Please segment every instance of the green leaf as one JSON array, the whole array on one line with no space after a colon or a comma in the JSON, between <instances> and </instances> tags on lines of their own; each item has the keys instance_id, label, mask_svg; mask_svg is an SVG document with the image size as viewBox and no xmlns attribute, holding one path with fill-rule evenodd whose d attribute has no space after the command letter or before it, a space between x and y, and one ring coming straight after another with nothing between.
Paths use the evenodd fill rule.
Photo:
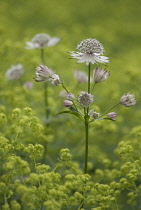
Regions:
<instances>
[{"instance_id":1,"label":"green leaf","mask_svg":"<svg viewBox=\"0 0 141 210\"><path fill-rule=\"evenodd\" d=\"M79 118L80 120L84 122L84 118L83 117L79 112L75 111L63 111L61 112L60 112L54 115L55 116L63 114L72 114Z\"/></svg>"}]
</instances>

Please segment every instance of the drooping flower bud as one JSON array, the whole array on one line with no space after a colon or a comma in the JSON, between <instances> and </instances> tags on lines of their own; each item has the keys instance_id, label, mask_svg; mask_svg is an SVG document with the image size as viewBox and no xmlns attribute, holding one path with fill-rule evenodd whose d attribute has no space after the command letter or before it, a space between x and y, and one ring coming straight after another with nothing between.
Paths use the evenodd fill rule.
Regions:
<instances>
[{"instance_id":1,"label":"drooping flower bud","mask_svg":"<svg viewBox=\"0 0 141 210\"><path fill-rule=\"evenodd\" d=\"M113 119L111 120L116 120L116 118L117 114L115 112L111 112L107 114L108 118Z\"/></svg>"},{"instance_id":2,"label":"drooping flower bud","mask_svg":"<svg viewBox=\"0 0 141 210\"><path fill-rule=\"evenodd\" d=\"M46 66L41 64L37 67L36 68L35 77L34 78L36 82L44 82L48 81L53 74L54 72Z\"/></svg>"},{"instance_id":3,"label":"drooping flower bud","mask_svg":"<svg viewBox=\"0 0 141 210\"><path fill-rule=\"evenodd\" d=\"M103 69L98 67L95 69L94 70L93 76L94 80L95 83L99 83L104 81L110 76L110 72L109 72L105 69Z\"/></svg>"},{"instance_id":4,"label":"drooping flower bud","mask_svg":"<svg viewBox=\"0 0 141 210\"><path fill-rule=\"evenodd\" d=\"M63 102L64 106L64 107L68 107L68 108L72 107L73 103L72 101L68 100L64 100L64 104Z\"/></svg>"}]
</instances>

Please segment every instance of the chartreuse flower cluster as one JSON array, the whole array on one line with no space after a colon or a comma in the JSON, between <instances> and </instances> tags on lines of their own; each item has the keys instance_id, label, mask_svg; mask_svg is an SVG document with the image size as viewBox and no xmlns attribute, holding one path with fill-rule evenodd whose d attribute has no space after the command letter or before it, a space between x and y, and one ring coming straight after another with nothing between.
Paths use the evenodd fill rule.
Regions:
<instances>
[{"instance_id":1,"label":"chartreuse flower cluster","mask_svg":"<svg viewBox=\"0 0 141 210\"><path fill-rule=\"evenodd\" d=\"M87 171L88 155L89 133L89 124L94 121L103 119L116 120L116 112L110 112L113 108L120 104L126 107L132 106L136 104L136 100L134 95L130 93L124 94L121 98L118 103L113 106L105 112L101 114L96 112L95 110L91 109L91 105L95 102L95 97L93 94L95 85L104 81L107 80L110 75L110 72L98 66L93 71L93 76L91 76L91 64L104 64L109 63L109 58L104 56L103 57L104 51L104 47L100 42L95 39L90 38L83 41L78 44L76 49L79 51L75 52L70 52L72 57L78 59L78 63L82 63L85 62L88 67L88 71L87 76L81 72L77 73L77 75L75 71L75 77L77 77L79 82L84 81L84 77L87 81L87 90L81 92L78 97L77 97L67 89L63 82L58 75L53 72L47 66L43 65L39 65L36 69L34 80L38 82L51 82L55 86L61 85L66 92L66 98L64 101L64 107L71 109L68 111L64 111L57 114L67 113L72 114L78 117L84 123L85 127L85 158L84 163L85 161L84 172L86 175Z\"/></svg>"},{"instance_id":2,"label":"chartreuse flower cluster","mask_svg":"<svg viewBox=\"0 0 141 210\"><path fill-rule=\"evenodd\" d=\"M32 127L32 119L36 119L31 108L28 107L23 110L18 108L14 109L11 115L13 123L9 132L11 132L11 136L7 137L0 135L0 206L2 210L26 210L41 209L50 210L57 209L57 210L88 209L101 210L126 209L128 205L130 209L139 209L140 205L141 183L141 176L140 163L141 165L140 152L141 147L139 136L135 137L140 128L133 129L130 135L134 135L134 139L121 141L115 151L115 153L119 158L115 161L109 160L105 158L103 160L104 168L96 167L95 172L90 174L84 174L79 164L75 162L68 148L61 149L57 164L53 167L45 163L41 163L43 152L43 145L36 142L32 143L25 141L29 136L26 130L27 126ZM34 129L37 129L41 136L44 135L43 129L39 130L40 127L36 120L37 126L34 125ZM16 128L15 121L19 122ZM126 199L122 200L122 199L126 194ZM25 125L22 123L25 119ZM32 128L30 132L30 136L32 132ZM7 118L7 124L9 119ZM27 122L27 117L29 118Z\"/></svg>"}]
</instances>

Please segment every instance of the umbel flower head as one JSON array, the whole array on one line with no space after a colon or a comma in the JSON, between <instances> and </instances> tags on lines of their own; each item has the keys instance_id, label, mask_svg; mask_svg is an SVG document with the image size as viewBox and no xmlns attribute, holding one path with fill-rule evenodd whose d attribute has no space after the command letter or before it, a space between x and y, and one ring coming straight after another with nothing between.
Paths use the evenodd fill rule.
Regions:
<instances>
[{"instance_id":1,"label":"umbel flower head","mask_svg":"<svg viewBox=\"0 0 141 210\"><path fill-rule=\"evenodd\" d=\"M9 68L6 73L5 76L7 80L17 80L21 78L24 73L24 68L22 64L16 64L18 65L14 65Z\"/></svg>"},{"instance_id":2,"label":"umbel flower head","mask_svg":"<svg viewBox=\"0 0 141 210\"><path fill-rule=\"evenodd\" d=\"M29 49L36 49L40 48L51 47L57 44L60 40L61 39L57 37L53 37L51 38L48 34L42 33L38 33L40 34L36 34L32 39L31 42L26 42L26 47L24 48Z\"/></svg>"},{"instance_id":3,"label":"umbel flower head","mask_svg":"<svg viewBox=\"0 0 141 210\"><path fill-rule=\"evenodd\" d=\"M103 69L98 67L95 69L94 70L93 76L94 80L95 83L99 83L104 81L110 76L110 72L109 72L105 69Z\"/></svg>"},{"instance_id":4,"label":"umbel flower head","mask_svg":"<svg viewBox=\"0 0 141 210\"><path fill-rule=\"evenodd\" d=\"M94 100L94 96L86 92L82 91L81 94L80 93L78 100L79 98L79 102L82 106L83 107L89 107L89 106Z\"/></svg>"},{"instance_id":5,"label":"umbel flower head","mask_svg":"<svg viewBox=\"0 0 141 210\"><path fill-rule=\"evenodd\" d=\"M129 92L129 93L124 94L121 98L120 100L120 104L126 107L130 107L135 105L136 104L136 100L134 95Z\"/></svg>"},{"instance_id":6,"label":"umbel flower head","mask_svg":"<svg viewBox=\"0 0 141 210\"><path fill-rule=\"evenodd\" d=\"M79 51L74 51L70 52L72 57L78 59L78 61L76 62L81 63L86 62L86 65L89 65L90 63L94 64L97 63L101 63L106 64L104 63L109 63L109 58L104 56L102 56L104 52L104 48L102 44L98 41L95 39L90 38L80 42L77 46L76 49Z\"/></svg>"},{"instance_id":7,"label":"umbel flower head","mask_svg":"<svg viewBox=\"0 0 141 210\"><path fill-rule=\"evenodd\" d=\"M53 74L54 74L54 72L46 66L41 64L37 67L36 68L35 77L34 78L36 82L44 82L48 81Z\"/></svg>"}]
</instances>

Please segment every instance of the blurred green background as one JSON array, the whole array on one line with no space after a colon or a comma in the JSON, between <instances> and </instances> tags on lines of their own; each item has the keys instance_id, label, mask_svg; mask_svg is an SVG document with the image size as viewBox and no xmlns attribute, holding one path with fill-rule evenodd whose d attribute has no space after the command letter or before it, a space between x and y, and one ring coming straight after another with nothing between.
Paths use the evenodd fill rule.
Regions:
<instances>
[{"instance_id":1,"label":"blurred green background","mask_svg":"<svg viewBox=\"0 0 141 210\"><path fill-rule=\"evenodd\" d=\"M29 0L25 1L21 0L0 0L0 35L1 45L0 49L1 81L1 105L6 106L7 113L16 107L23 108L27 106L32 107L39 117L43 115L42 101L41 84L35 83L33 79L35 68L40 62L40 54L39 50L25 50L25 42L30 41L35 34L40 33L46 33L52 36L60 37L61 41L54 47L46 49L46 63L48 67L56 71L69 87L71 90L75 90L77 94L83 89L83 85L77 86L76 82L73 78L73 69L87 71L86 64L77 64L75 60L70 60L68 51L73 51L81 40L88 38L95 38L101 42L105 49L105 56L109 57L111 62L106 69L111 71L111 75L107 81L97 86L95 90L95 97L96 111L103 112L119 101L120 98L124 93L131 92L136 95L138 102L136 106L132 108L118 107L114 110L117 114L117 122L102 122L91 125L91 144L95 143L104 152L112 156L113 150L121 139L128 135L133 127L140 125L141 114L140 105L140 96L141 88L140 84L141 78L140 74L141 62L141 4L139 0L89 0L85 1L81 0ZM64 116L60 119L61 123L54 126L56 138L55 145L58 149L71 145L73 153L81 157L83 153L83 143L80 143L79 139L83 140L82 127L76 118ZM29 81L33 81L34 85L33 89L29 92L19 88L19 83L16 81L11 83L5 80L5 72L10 66L21 62L25 68L25 75L21 82ZM55 88L55 91L50 89L52 96L52 107L55 105L54 112L63 110L62 104L62 100L59 96L59 92L61 91L61 87ZM90 155L93 160L93 148L92 147ZM99 150L96 146L95 153ZM82 145L82 152L80 149Z\"/></svg>"}]
</instances>

